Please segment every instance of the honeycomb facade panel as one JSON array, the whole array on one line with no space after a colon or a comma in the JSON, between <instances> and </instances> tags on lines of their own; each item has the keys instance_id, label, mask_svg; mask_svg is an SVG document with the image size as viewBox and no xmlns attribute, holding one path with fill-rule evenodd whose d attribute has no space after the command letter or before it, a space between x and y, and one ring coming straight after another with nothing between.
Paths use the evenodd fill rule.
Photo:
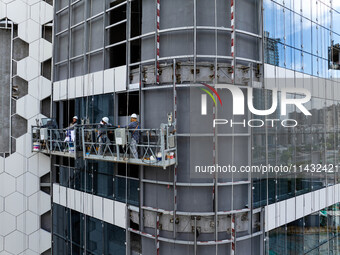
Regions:
<instances>
[{"instance_id":1,"label":"honeycomb facade panel","mask_svg":"<svg viewBox=\"0 0 340 255\"><path fill-rule=\"evenodd\" d=\"M41 230L40 215L50 210L50 195L40 192L40 177L50 171L50 161L49 157L32 152L32 147L30 134L32 125L36 123L35 119L46 117L40 113L41 101L51 96L51 81L41 75L41 64L52 57L52 44L43 38L42 28L44 24L52 22L53 16L53 6L41 0L0 0L0 20L7 18L10 24L14 23L13 54L6 50L12 59L13 67L13 74L8 71L7 75L12 79L12 100L10 121L11 125L8 141L12 141L11 152L5 155L4 151L0 151L0 254L10 255L15 254L29 255L34 254L42 254L51 247L50 233ZM0 122L5 121L0 118Z\"/></svg>"},{"instance_id":2,"label":"honeycomb facade panel","mask_svg":"<svg viewBox=\"0 0 340 255\"><path fill-rule=\"evenodd\" d=\"M25 41L29 43L31 43L40 38L41 38L41 26L36 22L30 19L19 24L18 37Z\"/></svg>"},{"instance_id":3,"label":"honeycomb facade panel","mask_svg":"<svg viewBox=\"0 0 340 255\"><path fill-rule=\"evenodd\" d=\"M19 23L26 21L28 19L29 9L27 5L27 4L22 1L13 1L7 4L7 17L14 22L18 24Z\"/></svg>"}]
</instances>

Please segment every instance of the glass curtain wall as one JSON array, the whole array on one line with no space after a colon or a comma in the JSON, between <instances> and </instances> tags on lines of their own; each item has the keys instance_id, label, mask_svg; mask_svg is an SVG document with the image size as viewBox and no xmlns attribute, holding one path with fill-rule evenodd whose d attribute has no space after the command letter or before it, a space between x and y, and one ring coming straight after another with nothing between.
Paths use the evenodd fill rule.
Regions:
<instances>
[{"instance_id":1,"label":"glass curtain wall","mask_svg":"<svg viewBox=\"0 0 340 255\"><path fill-rule=\"evenodd\" d=\"M253 134L253 148L252 158L253 164L263 164L284 165L291 164L304 167L311 164L329 164L338 165L340 153L339 140L339 109L340 102L334 93L334 86L338 86L339 71L328 69L329 55L329 47L333 44L339 43L340 35L336 20L340 21L339 4L335 1L305 0L296 0L280 1L264 0L264 59L266 64L284 68L282 69L273 69L272 79L266 77L265 82L274 84L276 86L284 84L289 87L303 87L309 90L314 95L309 103L304 106L312 113L312 116L305 117L298 109L293 108L288 110L287 117L297 120L299 124L296 128L287 130L278 128L274 129L259 130ZM254 190L253 195L254 207L269 204L338 183L338 173L323 174L307 173L258 179L254 181ZM282 117L273 115L267 118L279 119ZM291 95L292 98L299 98L299 95ZM269 101L265 105L272 105Z\"/></svg>"},{"instance_id":2,"label":"glass curtain wall","mask_svg":"<svg viewBox=\"0 0 340 255\"><path fill-rule=\"evenodd\" d=\"M340 222L340 204L338 203L295 221L269 232L269 244L267 254L306 254L310 255L315 254L340 254L340 230L339 226Z\"/></svg>"},{"instance_id":3,"label":"glass curtain wall","mask_svg":"<svg viewBox=\"0 0 340 255\"><path fill-rule=\"evenodd\" d=\"M104 254L111 255L122 255L126 253L125 243L126 239L125 229L115 226L72 210L64 207L57 204L53 204L53 254L83 254L100 255Z\"/></svg>"}]
</instances>

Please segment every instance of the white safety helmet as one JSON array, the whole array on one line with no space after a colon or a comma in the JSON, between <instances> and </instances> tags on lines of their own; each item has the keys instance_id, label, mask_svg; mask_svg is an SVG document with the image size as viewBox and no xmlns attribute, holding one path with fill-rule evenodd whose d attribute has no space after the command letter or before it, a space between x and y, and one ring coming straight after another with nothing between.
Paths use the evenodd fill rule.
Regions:
<instances>
[{"instance_id":1,"label":"white safety helmet","mask_svg":"<svg viewBox=\"0 0 340 255\"><path fill-rule=\"evenodd\" d=\"M108 123L109 123L109 118L107 117L103 117L102 120L103 122Z\"/></svg>"},{"instance_id":2,"label":"white safety helmet","mask_svg":"<svg viewBox=\"0 0 340 255\"><path fill-rule=\"evenodd\" d=\"M137 114L133 113L131 116L131 118L133 118L137 119L138 118Z\"/></svg>"},{"instance_id":3,"label":"white safety helmet","mask_svg":"<svg viewBox=\"0 0 340 255\"><path fill-rule=\"evenodd\" d=\"M78 120L78 118L79 117L75 116L72 118Z\"/></svg>"}]
</instances>

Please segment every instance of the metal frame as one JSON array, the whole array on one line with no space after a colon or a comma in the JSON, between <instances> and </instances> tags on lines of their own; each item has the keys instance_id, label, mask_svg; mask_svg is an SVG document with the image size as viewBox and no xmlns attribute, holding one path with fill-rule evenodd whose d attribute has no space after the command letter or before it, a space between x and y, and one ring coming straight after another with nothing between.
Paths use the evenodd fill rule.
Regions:
<instances>
[{"instance_id":1,"label":"metal frame","mask_svg":"<svg viewBox=\"0 0 340 255\"><path fill-rule=\"evenodd\" d=\"M51 129L43 128L35 126L31 126L31 131L32 137L31 135L32 152L39 152L47 154L67 157L76 158L79 156L79 150L76 148L80 148L81 143L79 143L81 140L78 133L79 131L77 127L70 129ZM41 131L45 129L48 137L41 139ZM74 140L71 140L70 132L74 132ZM38 144L40 149L35 149L34 146ZM73 150L69 149L73 148Z\"/></svg>"},{"instance_id":2,"label":"metal frame","mask_svg":"<svg viewBox=\"0 0 340 255\"><path fill-rule=\"evenodd\" d=\"M128 153L130 149L131 137L128 135L126 147L116 143L114 133L115 128L104 128L102 132L98 137L98 128L94 128L93 125L89 127L85 126L81 128L82 136L83 156L84 160L89 159L132 164L167 168L166 167L176 164L176 156L171 159L166 157L170 153L175 153L177 145L175 140L175 146L171 147L169 144L169 139L175 139L175 135L170 134L170 127L164 124L162 124L160 129L139 129L137 130L146 141L138 143L137 147L143 150L142 158L135 159ZM157 153L161 153L161 159L157 161ZM98 139L101 136L105 137L105 142ZM126 129L126 132L134 132L135 130ZM114 138L109 139L109 134ZM156 142L153 138L157 138Z\"/></svg>"}]
</instances>

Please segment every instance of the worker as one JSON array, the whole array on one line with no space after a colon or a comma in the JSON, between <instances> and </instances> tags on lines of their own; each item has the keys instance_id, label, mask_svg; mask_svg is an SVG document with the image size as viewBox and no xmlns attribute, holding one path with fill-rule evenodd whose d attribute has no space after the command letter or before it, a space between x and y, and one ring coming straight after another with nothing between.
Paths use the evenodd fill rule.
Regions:
<instances>
[{"instance_id":1,"label":"worker","mask_svg":"<svg viewBox=\"0 0 340 255\"><path fill-rule=\"evenodd\" d=\"M72 121L66 131L66 137L64 141L65 142L73 142L75 139L75 132L74 128L77 124L78 118L79 117L75 116L72 119Z\"/></svg>"},{"instance_id":2,"label":"worker","mask_svg":"<svg viewBox=\"0 0 340 255\"><path fill-rule=\"evenodd\" d=\"M76 116L75 115L72 119L72 123L70 123L69 127L73 127L79 123L77 123L78 121L78 117Z\"/></svg>"},{"instance_id":3,"label":"worker","mask_svg":"<svg viewBox=\"0 0 340 255\"><path fill-rule=\"evenodd\" d=\"M104 116L99 124L98 129L99 129L98 133L99 145L100 143L99 150L99 154L101 155L105 152L104 147L105 149L106 145L110 143L110 141L107 135L107 129L108 127L112 127L114 126L110 123L109 122L109 118Z\"/></svg>"},{"instance_id":4,"label":"worker","mask_svg":"<svg viewBox=\"0 0 340 255\"><path fill-rule=\"evenodd\" d=\"M130 118L130 122L128 126L127 127L131 133L131 139L130 146L130 150L134 157L134 158L138 159L138 151L137 144L139 143L140 137L140 132L136 130L139 129L140 129L138 120L136 119L138 118L137 114L133 113ZM119 125L118 127L120 127Z\"/></svg>"}]
</instances>

